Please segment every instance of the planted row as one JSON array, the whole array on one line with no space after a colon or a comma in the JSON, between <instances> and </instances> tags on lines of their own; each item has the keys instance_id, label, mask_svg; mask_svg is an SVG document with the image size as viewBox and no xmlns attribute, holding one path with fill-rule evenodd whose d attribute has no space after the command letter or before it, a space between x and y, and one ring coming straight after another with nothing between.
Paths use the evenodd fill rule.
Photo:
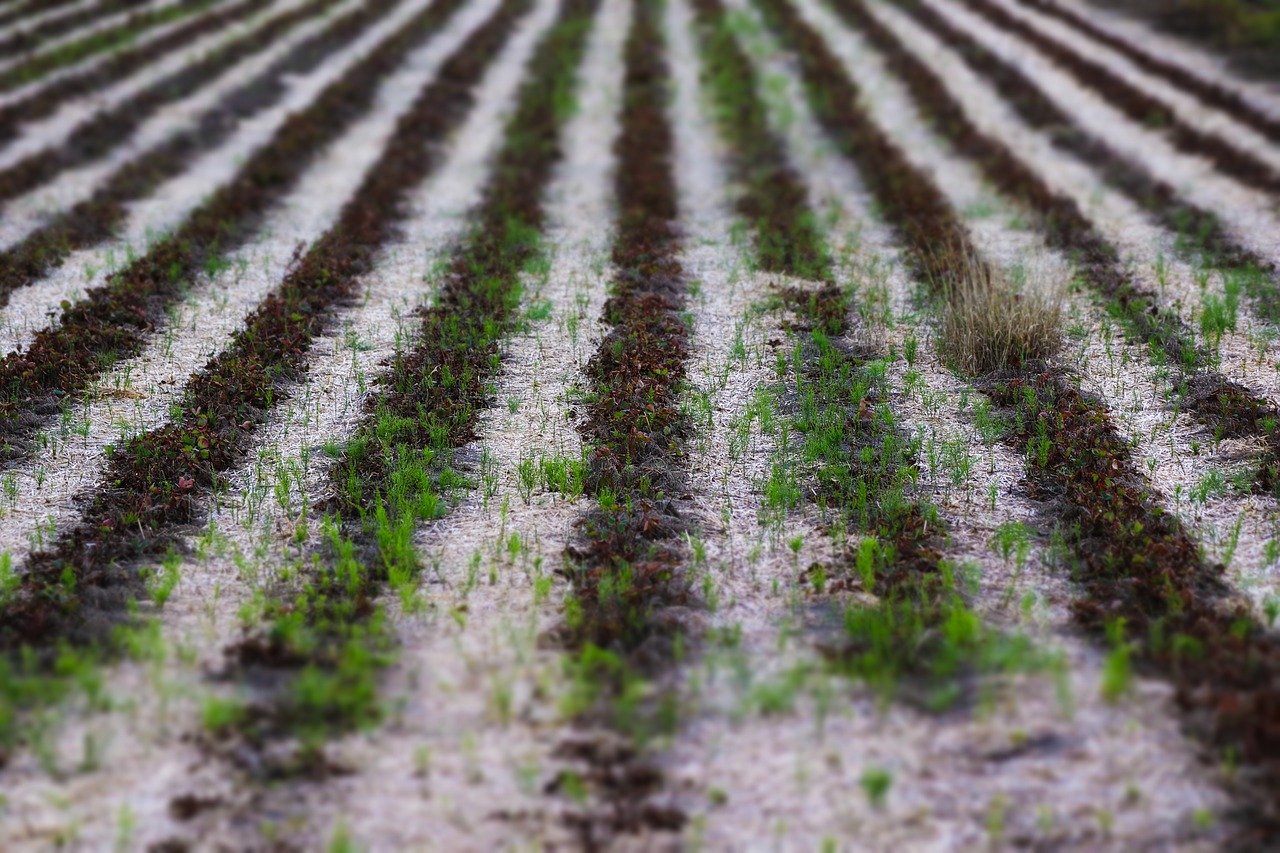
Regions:
<instances>
[{"instance_id":1,"label":"planted row","mask_svg":"<svg viewBox=\"0 0 1280 853\"><path fill-rule=\"evenodd\" d=\"M737 198L738 212L752 229L756 260L762 268L814 282L811 286L792 285L778 291L779 303L794 314L791 338L794 353L778 358L785 428L799 436L798 444L786 440L773 465L771 497L779 510L795 509L804 495L820 510L833 537L842 544L835 564L808 566L801 579L819 594L859 589L876 597L876 604L847 606L843 640L827 649L837 669L866 679L888 693L904 678L916 681L930 704L941 707L957 697L961 674L985 666L981 651L997 639L966 606L954 567L940 557L947 531L935 508L910 494L918 474L914 462L915 445L888 405L885 363L873 350L848 341L851 294L836 283L828 250L818 230L802 178L788 162L785 146L770 127L755 68L740 46L720 0L693 0L702 30L710 86L733 171L742 188Z\"/></svg>"},{"instance_id":2,"label":"planted row","mask_svg":"<svg viewBox=\"0 0 1280 853\"><path fill-rule=\"evenodd\" d=\"M1265 440L1267 448L1259 461L1259 486L1268 489L1275 488L1274 474L1280 467L1280 435L1277 431L1277 412L1267 400L1212 368L1211 353L1195 343L1194 334L1174 311L1161 309L1157 295L1137 284L1119 259L1118 251L1093 227L1073 200L1052 191L1038 174L999 140L978 130L941 79L868 10L862 0L833 0L833 6L849 24L861 30L885 57L890 68L903 80L924 114L935 124L941 135L978 165L985 177L1008 196L1021 202L1036 216L1049 243L1071 254L1084 281L1103 299L1108 310L1122 322L1131 335L1147 343L1156 359L1169 360L1180 372L1179 389L1185 409L1218 438L1227 435L1255 435Z\"/></svg>"},{"instance_id":3,"label":"planted row","mask_svg":"<svg viewBox=\"0 0 1280 853\"><path fill-rule=\"evenodd\" d=\"M1087 86L1096 91L1131 119L1143 126L1161 128L1175 146L1188 153L1206 158L1221 172L1252 188L1260 189L1273 194L1280 193L1280 174L1263 160L1211 133L1199 130L1180 118L1168 104L1127 81L1101 63L1082 56L1069 47L1020 19L991 0L965 0L966 4L996 26L1019 37L1065 69Z\"/></svg>"},{"instance_id":4,"label":"planted row","mask_svg":"<svg viewBox=\"0 0 1280 853\"><path fill-rule=\"evenodd\" d=\"M380 81L416 47L437 31L460 6L460 0L442 0L420 11L328 87L305 109L288 117L269 142L257 150L229 181L195 211L171 234L77 302L64 308L58 323L37 333L31 345L0 360L0 437L5 455L19 454L40 424L116 360L137 355L153 330L166 322L165 308L208 262L236 248L255 235L267 211L291 189L322 150L370 110ZM149 163L144 160L118 174L91 202L106 201L109 212L122 212L122 200L109 192L132 178L145 186L150 182ZM91 240L102 239L98 222L90 221L86 230ZM79 231L75 209L62 223ZM277 77L269 87L287 85Z\"/></svg>"},{"instance_id":5,"label":"planted row","mask_svg":"<svg viewBox=\"0 0 1280 853\"><path fill-rule=\"evenodd\" d=\"M276 736L301 733L312 747L329 734L372 722L380 713L375 678L394 640L376 598L389 586L411 601L421 569L411 540L419 523L447 511L447 496L464 483L454 466L455 451L474 439L480 411L488 402L487 385L500 365L498 347L511 328L519 301L522 270L538 255L545 214L541 197L560 157L560 131L569 114L565 107L598 3L594 0L563 0L554 23L537 44L478 207L471 212L470 233L455 250L433 305L424 311L413 349L397 353L377 382L378 390L367 402L367 413L329 472L335 496L327 505L325 550L305 572L300 589L288 589L266 603L263 626L234 647L232 664L238 671L271 671L280 689L250 704L236 720L238 735L257 745ZM449 63L458 70L488 61L530 2L509 0ZM408 168L384 175L384 194L425 173L439 152L398 155ZM417 108L420 122L434 122L440 106L424 100ZM421 129L410 126L395 151L409 148ZM436 98L459 94L459 86L442 83ZM388 207L371 205L368 214Z\"/></svg>"},{"instance_id":6,"label":"planted row","mask_svg":"<svg viewBox=\"0 0 1280 853\"><path fill-rule=\"evenodd\" d=\"M340 0L314 0L278 15L250 32L223 45L190 64L148 86L109 109L100 112L77 125L62 143L42 149L24 157L0 172L0 204L30 191L51 180L61 173L101 157L118 145L159 110L196 92L209 81L231 70L242 61L268 48L278 39L311 17L322 14ZM270 4L268 0L251 0L225 9L213 16L226 26L258 12Z\"/></svg>"},{"instance_id":7,"label":"planted row","mask_svg":"<svg viewBox=\"0 0 1280 853\"><path fill-rule=\"evenodd\" d=\"M1076 556L1084 595L1074 608L1080 622L1098 637L1174 684L1198 731L1274 781L1278 745L1268 726L1279 701L1280 663L1273 651L1275 643L1254 619L1225 605L1220 567L1203 562L1196 545L1142 477L1101 402L1084 397L1063 375L1035 359L1013 356L997 371L974 379L993 401L1008 408L1016 426L1005 438L1027 457L1028 477L1039 500L1056 509L1048 520L1056 523ZM796 56L809 86L809 99L840 147L859 168L888 219L898 231L915 268L940 273L925 280L932 283L973 277L976 254L965 231L940 193L857 107L857 90L819 34L796 14L786 0L755 0ZM828 94L837 86L844 97L823 97L819 81ZM937 246L957 247L959 251L939 253Z\"/></svg>"}]
</instances>

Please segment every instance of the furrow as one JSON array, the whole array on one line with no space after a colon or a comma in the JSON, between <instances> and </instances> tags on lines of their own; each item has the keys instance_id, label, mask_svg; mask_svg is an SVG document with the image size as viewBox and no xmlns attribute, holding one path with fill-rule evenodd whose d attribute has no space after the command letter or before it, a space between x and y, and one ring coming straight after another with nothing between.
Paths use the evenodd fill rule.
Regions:
<instances>
[{"instance_id":1,"label":"furrow","mask_svg":"<svg viewBox=\"0 0 1280 853\"><path fill-rule=\"evenodd\" d=\"M1211 263L1226 267L1274 270L1274 264L1239 243L1225 231L1213 212L1183 197L1173 185L1153 174L1142 162L1122 152L1103 139L1085 129L1057 106L1030 74L995 54L926 4L912 3L900 6L935 37L951 47L972 72L992 86L1027 125L1045 134L1050 144L1098 171L1110 186L1125 194L1168 230L1179 235L1184 246L1206 252ZM1280 300L1271 286L1258 286L1250 291L1260 313L1271 322L1280 322Z\"/></svg>"},{"instance_id":2,"label":"furrow","mask_svg":"<svg viewBox=\"0 0 1280 853\"><path fill-rule=\"evenodd\" d=\"M1275 751L1264 722L1275 703L1271 674L1278 661L1274 639L1248 616L1229 607L1219 568L1201 561L1196 545L1162 506L1162 498L1144 480L1103 406L1082 394L1061 375L1034 365L1010 378L996 374L981 380L991 400L1020 414L1022 427L1014 432L1015 447L1028 453L1028 480L1033 492L1065 503L1078 523L1062 528L1080 564L1079 577L1083 594L1074 609L1079 622L1098 636L1119 637L1145 666L1174 684L1189 727L1218 748L1233 748L1243 763L1263 779L1257 794L1241 800L1266 812ZM941 194L865 116L851 107L858 102L857 90L812 24L811 9L802 19L780 1L760 0L772 24L783 31L811 84L822 78L829 89L842 88L842 96L814 101L814 108L852 157L861 161L865 181L884 190L876 193L886 215L901 232L914 265L938 264L936 244L966 246L970 239ZM952 276L974 274L952 269Z\"/></svg>"},{"instance_id":3,"label":"furrow","mask_svg":"<svg viewBox=\"0 0 1280 853\"><path fill-rule=\"evenodd\" d=\"M564 798L566 779L579 778L586 794L566 803L561 819L583 849L597 849L682 828L683 810L671 803L662 771L637 737L637 729L657 722L665 701L650 697L621 716L613 711L641 674L665 693L685 638L697 629L683 614L691 599L685 568L688 557L679 537L699 525L688 490L686 448L691 426L680 402L689 350L689 329L681 315L687 304L687 281L680 262L679 205L673 165L674 137L667 106L671 83L661 1L636 0L622 53L624 64L619 125L612 149L617 164L612 185L616 210L609 295L600 312L603 336L582 372L582 410L577 427L583 450L585 495L591 499L576 521L559 570L571 582L563 622L552 635L570 651L565 665L589 683L572 704L572 729L563 735L555 753L570 765L547 784L547 792Z\"/></svg>"},{"instance_id":4,"label":"furrow","mask_svg":"<svg viewBox=\"0 0 1280 853\"><path fill-rule=\"evenodd\" d=\"M7 306L0 321L0 352L25 349L64 299L75 303L100 271L111 273L176 225L208 195L233 178L241 161L270 140L292 112L307 108L323 89L379 42L409 13L400 0L382 0L361 5L297 44L251 79L232 83L232 89L193 120L192 124L167 135L137 154L126 153L119 165L108 164L106 176L89 175L94 187L90 195L27 234L0 255L0 306ZM64 176L74 184L79 171ZM39 195L29 201L40 210Z\"/></svg>"},{"instance_id":5,"label":"furrow","mask_svg":"<svg viewBox=\"0 0 1280 853\"><path fill-rule=\"evenodd\" d=\"M112 0L108 2L97 3L86 8L73 10L26 28L7 37L0 38L0 59L7 59L18 54L29 53L45 48L54 43L58 37L94 23L102 18L147 4L152 0Z\"/></svg>"},{"instance_id":6,"label":"furrow","mask_svg":"<svg viewBox=\"0 0 1280 853\"><path fill-rule=\"evenodd\" d=\"M326 739L380 719L378 673L387 663L394 638L376 596L389 587L409 607L416 590L419 562L411 541L419 521L439 517L465 483L450 465L453 451L473 437L488 378L497 368L495 348L509 330L519 293L521 266L534 258L545 217L541 197L560 155L560 126L569 118L565 107L596 9L595 3L570 1L554 7L555 20L536 42L491 175L471 216L470 233L451 254L435 303L425 311L414 349L398 353L376 382L381 390L368 401L362 420L329 474L335 494L325 506L339 521L326 523L325 550L306 572L303 589L283 587L267 600L262 616L265 624L230 650L229 666L238 673L271 672L274 688L250 699L240 718L210 734L211 749L234 760L242 750L263 751L266 767L244 768L254 775L307 773L323 756ZM435 166L433 154L422 151L384 179L399 192L407 173ZM529 4L506 3L487 28L491 43ZM286 762L271 759L274 742L300 736L304 747ZM459 71L470 68L498 45L484 42L458 55ZM303 687L319 677L341 692L326 699ZM423 101L421 121L434 121L441 106ZM394 206L371 203L370 214Z\"/></svg>"},{"instance_id":7,"label":"furrow","mask_svg":"<svg viewBox=\"0 0 1280 853\"><path fill-rule=\"evenodd\" d=\"M52 18L59 17L69 13L77 13L79 9L67 10L66 6L88 6L94 4L97 0L27 0L27 2L18 2L11 7L0 11L0 27L13 28L38 25Z\"/></svg>"},{"instance_id":8,"label":"furrow","mask_svg":"<svg viewBox=\"0 0 1280 853\"><path fill-rule=\"evenodd\" d=\"M182 22L209 4L210 0L162 0L153 8L133 13L120 20L109 19L87 28L88 32L77 32L32 55L18 57L16 61L0 62L0 93L8 93L37 82L55 73L81 67L132 43L141 35L144 39L149 35L155 40L163 39L182 27Z\"/></svg>"},{"instance_id":9,"label":"furrow","mask_svg":"<svg viewBox=\"0 0 1280 853\"><path fill-rule=\"evenodd\" d=\"M556 247L546 266L525 273L519 325L504 350L492 407L483 412L478 426L479 484L445 518L419 528L413 540L425 568L421 611L388 602L399 650L380 692L396 710L391 724L328 745L329 759L356 771L316 785L304 781L272 792L265 810L297 816L300 837L319 842L333 833L336 813L357 843L374 848L499 847L513 836L550 843L572 842L534 779L554 773L559 710L556 697L566 688L559 654L537 645L538 636L553 623L563 591L551 574L572 531L578 488L552 471L580 468L581 450L566 409L573 379L590 352L590 323L600 303L612 216L609 145L613 136L628 2L610 0L603 4L577 79L584 82L578 108L564 127L564 156L547 191L547 243ZM398 808L412 809L417 820L389 824L382 816ZM490 143L499 129L490 115L477 128ZM441 183L457 183L453 159L441 169ZM484 171L479 157L463 155L471 173ZM474 150L473 136L456 141L460 152ZM422 774L421 755L430 751L430 775ZM436 234L428 234L428 245L444 247ZM475 447L463 451L474 460Z\"/></svg>"},{"instance_id":10,"label":"furrow","mask_svg":"<svg viewBox=\"0 0 1280 853\"><path fill-rule=\"evenodd\" d=\"M264 21L258 20L253 29L232 39L192 47L198 58L195 62L185 62L144 88L101 108L94 114L59 133L60 128L44 126L32 131L26 138L0 155L0 208L9 201L48 182L66 170L77 168L105 156L119 145L129 144L130 136L165 107L180 111L179 103L228 72L253 74L246 66L257 53L270 49L294 28L334 6L339 0L319 0L299 3ZM224 27L267 9L270 3L252 1L226 8L220 15Z\"/></svg>"},{"instance_id":11,"label":"furrow","mask_svg":"<svg viewBox=\"0 0 1280 853\"><path fill-rule=\"evenodd\" d=\"M1086 18L1078 11L1053 0L1025 0L1025 5L1049 17L1062 21L1122 55L1144 71L1162 78L1173 86L1191 93L1204 102L1231 115L1234 119L1262 133L1274 142L1280 142L1280 105L1273 104L1270 111L1254 104L1236 81L1215 80L1179 63L1157 55L1139 43L1110 31L1106 27ZM1144 33L1143 39L1151 39L1154 33Z\"/></svg>"},{"instance_id":12,"label":"furrow","mask_svg":"<svg viewBox=\"0 0 1280 853\"><path fill-rule=\"evenodd\" d=\"M947 140L976 163L986 177L1006 195L1026 205L1038 217L1050 245L1073 254L1087 283L1102 297L1108 310L1119 317L1128 331L1146 342L1158 356L1180 369L1181 403L1214 435L1253 435L1266 441L1268 448L1261 458L1260 486L1271 489L1277 457L1274 407L1270 402L1213 369L1211 354L1197 344L1194 334L1173 311L1162 309L1155 293L1143 287L1119 261L1117 250L1086 217L1074 199L1054 191L1025 160L1015 155L1006 143L980 130L938 75L919 59L859 0L836 0L834 6L846 22L865 33L910 91L916 103Z\"/></svg>"},{"instance_id":13,"label":"furrow","mask_svg":"<svg viewBox=\"0 0 1280 853\"><path fill-rule=\"evenodd\" d=\"M849 296L836 287L829 250L808 201L809 191L769 123L757 73L739 44L720 0L693 0L703 41L707 73L721 120L721 137L730 147L730 169L743 188L736 199L737 212L753 231L754 259L763 269L789 277L776 294L795 316L797 365L782 379L791 394L810 402L803 412L789 411L781 429L838 436L837 447L822 448L814 483L803 486L815 503L847 519L849 538L894 543L896 553L877 567L874 577L860 580L866 591L881 596L893 606L926 613L933 604L927 595L916 597L938 572L936 541L940 528L927 509L901 494L897 479L905 460L892 414L865 420L860 414L882 405L880 383L868 382L867 363L875 358L874 351L849 339ZM830 567L834 581L852 566L854 546L846 545ZM847 514L852 504L849 488L855 481L868 497L867 512ZM846 403L830 395L835 386L853 390ZM781 509L792 509L799 501L798 493L783 498ZM807 476L793 471L782 474L785 478Z\"/></svg>"},{"instance_id":14,"label":"furrow","mask_svg":"<svg viewBox=\"0 0 1280 853\"><path fill-rule=\"evenodd\" d=\"M765 589L787 589L797 566L835 559L832 539L823 533L820 514L806 505L782 516L762 506L761 492L781 447L770 398L778 377L776 359L788 332L788 321L765 309L785 288L813 285L779 272L768 272L738 244L729 175L714 124L701 107L699 65L687 3L672 3L667 18L674 89L671 108L676 147L675 168L686 244L680 259L698 290L691 295L693 328L686 407L692 411L696 430L689 456L691 492L706 523L701 541L706 556L694 564L715 603L708 618L718 628L763 635L762 643L775 641L778 601L761 601ZM818 156L803 146L822 146L822 140L801 120L786 125L790 151L806 151L803 168L815 167ZM836 169L831 181L813 181L806 186L813 207L826 211L845 187L846 174ZM770 118L777 107L792 116L787 92L772 91L783 104L770 103ZM803 540L797 552L785 543Z\"/></svg>"},{"instance_id":15,"label":"furrow","mask_svg":"<svg viewBox=\"0 0 1280 853\"><path fill-rule=\"evenodd\" d=\"M86 68L73 67L65 73L55 74L30 86L0 92L0 142L9 143L20 136L25 125L51 115L70 101L95 95L122 81L127 82L131 76L189 46L198 39L255 10L267 8L269 3L244 0L240 3L222 4L163 29L138 44L127 44Z\"/></svg>"},{"instance_id":16,"label":"furrow","mask_svg":"<svg viewBox=\"0 0 1280 853\"><path fill-rule=\"evenodd\" d=\"M1252 132L1239 128L1226 128L1220 133L1201 128L1210 124L1203 116L1185 117L1186 104L1170 105L1168 92L1158 96L1136 85L1096 59L1085 56L1070 46L1032 26L997 0L965 0L964 5L978 13L995 27L1015 35L1104 97L1133 121L1151 127L1161 128L1161 134L1180 150L1208 159L1218 171L1248 186L1274 194L1280 193L1280 154L1268 146L1249 145ZM1231 142L1224 138L1229 133Z\"/></svg>"},{"instance_id":17,"label":"furrow","mask_svg":"<svg viewBox=\"0 0 1280 853\"><path fill-rule=\"evenodd\" d=\"M70 496L86 494L101 477L112 447L122 445L135 436L162 428L176 405L180 407L187 378L243 325L243 306L259 304L288 272L300 245L308 245L329 229L388 139L399 115L410 106L417 82L443 61L449 49L461 39L473 16L462 16L438 40L420 49L382 83L365 118L337 139L302 177L297 187L282 198L264 222L264 237L228 256L217 273L202 272L170 311L166 333L153 337L138 355L118 365L90 390L88 403L69 409L66 422L46 439L37 458L11 471L27 487L25 498L10 505L10 517L0 523L0 550L8 550L15 560L22 560L28 549L22 522L57 520L62 526L76 517ZM37 490L29 485L44 480Z\"/></svg>"},{"instance_id":18,"label":"furrow","mask_svg":"<svg viewBox=\"0 0 1280 853\"><path fill-rule=\"evenodd\" d=\"M441 2L421 11L322 92L302 112L291 115L215 194L193 211L175 231L153 245L146 254L110 276L105 284L89 290L81 300L64 308L59 322L39 332L29 346L0 360L0 411L3 415L8 453L19 452L45 418L99 374L103 363L134 356L155 329L165 327L165 310L191 276L258 234L262 216L297 181L315 156L366 111L382 77L444 22L455 7L455 2Z\"/></svg>"},{"instance_id":19,"label":"furrow","mask_svg":"<svg viewBox=\"0 0 1280 853\"><path fill-rule=\"evenodd\" d=\"M521 23L509 49L476 90L476 104L456 134L451 134L439 170L409 195L403 233L381 251L376 267L361 281L359 297L313 345L305 382L269 414L255 436L247 461L228 471L203 529L179 531L189 548L179 580L160 613L167 643L199 645L195 659L171 666L188 699L166 709L145 704L123 733L116 714L95 715L98 728L113 726L112 757L106 767L68 781L76 803L73 814L90 834L128 803L137 814L157 816L140 822L135 840L141 847L173 836L236 848L254 846L256 826L243 819L247 811L290 815L291 837L301 842L315 821L318 839L327 838L333 814L317 801L332 787L358 781L352 799L369 785L386 784L388 796L416 796L418 788L379 772L272 788L253 798L239 769L200 757L201 709L235 689L206 675L223 667L223 648L233 643L242 627L241 608L275 588L277 560L292 560L310 528L314 542L318 528L309 512L324 497L328 464L325 449L348 438L360 420L367 390L381 363L400 346L436 261L465 227L467 210L476 200L532 43L549 18L547 7ZM6 774L10 803L38 825L61 818L43 798L50 785L42 773L25 770L31 760L20 754ZM129 684L144 665L129 661L111 665L110 684ZM380 100L413 98L413 81L387 81ZM347 194L341 186L328 186L320 163L306 179L329 198ZM396 747L377 758L413 761L413 747ZM426 823L418 819L381 828L391 837ZM372 158L379 147L348 139L341 148L366 152ZM195 801L210 804L185 819L176 804ZM446 744L440 742L434 767L439 774L447 764ZM348 751L364 756L365 743L341 743L345 765ZM57 738L72 743L81 733L78 720ZM475 18L495 4L475 4L462 14ZM398 680L388 687L390 697L412 688ZM456 663L448 642L434 654ZM292 235L281 231L271 245L288 246ZM412 616L403 630L416 639L419 627ZM411 659L396 669L411 677L417 667ZM294 209L305 214L307 202L300 189ZM367 825L353 821L350 829L364 839ZM255 270L251 275L278 282L279 276ZM444 710L429 696L438 713L419 718L428 723ZM401 77L427 70L415 62ZM336 150L329 155L335 165L348 155ZM113 781L108 791L101 785L104 773ZM385 736L395 740L397 727L390 727ZM467 711L462 718L473 725L476 718ZM343 813L356 811L350 800Z\"/></svg>"}]
</instances>

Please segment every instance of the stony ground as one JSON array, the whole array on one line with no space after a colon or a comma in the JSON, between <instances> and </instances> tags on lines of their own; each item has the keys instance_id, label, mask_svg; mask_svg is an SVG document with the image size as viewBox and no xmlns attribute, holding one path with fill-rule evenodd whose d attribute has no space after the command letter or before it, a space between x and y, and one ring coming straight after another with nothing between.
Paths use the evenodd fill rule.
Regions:
<instances>
[{"instance_id":1,"label":"stony ground","mask_svg":"<svg viewBox=\"0 0 1280 853\"><path fill-rule=\"evenodd\" d=\"M1200 48L1075 0L7 0L0 9L0 842L2 850L573 850L1262 849L1277 843L1280 774L1280 272L1280 86L1244 79ZM1049 302L1062 313L1046 351L993 366L959 363L944 334L961 277L982 274L1010 305Z\"/></svg>"}]
</instances>

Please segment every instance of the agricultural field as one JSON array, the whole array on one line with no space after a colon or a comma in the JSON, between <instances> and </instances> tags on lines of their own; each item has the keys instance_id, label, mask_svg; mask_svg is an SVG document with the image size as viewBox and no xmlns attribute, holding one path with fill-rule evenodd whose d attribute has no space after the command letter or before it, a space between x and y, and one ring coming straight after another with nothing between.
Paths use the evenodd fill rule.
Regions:
<instances>
[{"instance_id":1,"label":"agricultural field","mask_svg":"<svg viewBox=\"0 0 1280 853\"><path fill-rule=\"evenodd\" d=\"M1182 3L1209 26L1066 0L0 0L0 850L238 851L1280 849L1280 116L1280 91L1254 59L1280 33L1275 12L1243 0Z\"/></svg>"}]
</instances>

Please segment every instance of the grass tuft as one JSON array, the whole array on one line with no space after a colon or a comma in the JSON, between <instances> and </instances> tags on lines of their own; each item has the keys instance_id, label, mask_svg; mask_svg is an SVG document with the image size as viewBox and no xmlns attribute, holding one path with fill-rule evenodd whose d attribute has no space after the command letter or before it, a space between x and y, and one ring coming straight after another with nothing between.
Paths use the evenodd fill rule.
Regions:
<instances>
[{"instance_id":1,"label":"grass tuft","mask_svg":"<svg viewBox=\"0 0 1280 853\"><path fill-rule=\"evenodd\" d=\"M966 375L984 375L996 371L1020 367L1027 362L1046 360L1061 350L1063 335L1063 286L1044 275L1033 275L1019 288L997 269L970 256L948 266L956 272L940 286L944 302L941 323L942 345L945 355Z\"/></svg>"}]
</instances>

